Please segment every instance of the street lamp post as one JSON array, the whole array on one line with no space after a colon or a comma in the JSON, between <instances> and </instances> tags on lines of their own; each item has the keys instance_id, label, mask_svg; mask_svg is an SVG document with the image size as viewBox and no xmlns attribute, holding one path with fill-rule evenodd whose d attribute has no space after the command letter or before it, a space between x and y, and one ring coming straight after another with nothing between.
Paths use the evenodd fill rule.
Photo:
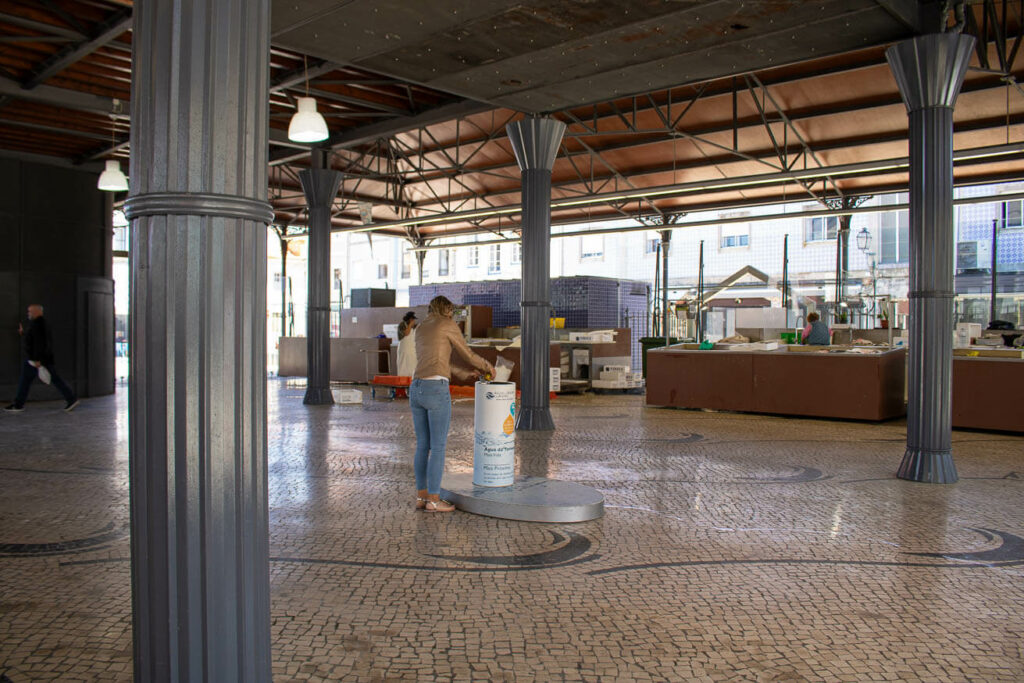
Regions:
<instances>
[{"instance_id":1,"label":"street lamp post","mask_svg":"<svg viewBox=\"0 0 1024 683\"><path fill-rule=\"evenodd\" d=\"M856 243L859 250L870 258L872 286L872 304L871 308L872 324L874 326L874 321L877 314L876 308L877 300L877 286L875 252L870 250L872 238L871 234L866 227L862 227L856 237Z\"/></svg>"}]
</instances>

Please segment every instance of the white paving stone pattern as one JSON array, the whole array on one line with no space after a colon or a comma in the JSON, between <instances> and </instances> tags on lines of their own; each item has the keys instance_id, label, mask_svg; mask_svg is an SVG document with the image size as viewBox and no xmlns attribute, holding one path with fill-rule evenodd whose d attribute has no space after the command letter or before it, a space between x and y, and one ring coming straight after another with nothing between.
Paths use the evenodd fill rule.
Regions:
<instances>
[{"instance_id":1,"label":"white paving stone pattern","mask_svg":"<svg viewBox=\"0 0 1024 683\"><path fill-rule=\"evenodd\" d=\"M904 449L905 422L879 424L646 408L634 394L561 396L551 402L556 432L517 434L518 472L586 484L605 494L605 517L580 524L523 523L458 513L416 512L411 460L415 439L407 401L372 400L365 386L363 405L303 407L303 389L270 379L268 419L273 653L274 681L1024 681L1024 438L1007 434L956 431L953 446L961 481L951 486L916 484L893 477ZM57 403L30 403L26 412L0 418L0 682L132 680L128 526L127 391L121 386L116 396L85 400L75 413L64 414ZM472 400L457 400L449 439L448 472L472 472Z\"/></svg>"}]
</instances>

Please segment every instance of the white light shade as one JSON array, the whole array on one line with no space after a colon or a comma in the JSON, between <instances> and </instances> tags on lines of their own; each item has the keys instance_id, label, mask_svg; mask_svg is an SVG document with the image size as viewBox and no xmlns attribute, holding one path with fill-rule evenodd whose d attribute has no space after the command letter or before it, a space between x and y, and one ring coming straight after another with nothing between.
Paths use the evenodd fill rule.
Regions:
<instances>
[{"instance_id":1,"label":"white light shade","mask_svg":"<svg viewBox=\"0 0 1024 683\"><path fill-rule=\"evenodd\" d=\"M310 97L298 97L297 102L298 110L291 119L288 131L288 139L297 142L317 142L327 139L329 134L325 119L317 112L315 99Z\"/></svg>"},{"instance_id":2,"label":"white light shade","mask_svg":"<svg viewBox=\"0 0 1024 683\"><path fill-rule=\"evenodd\" d=\"M129 188L127 178L121 170L118 160L107 160L105 163L105 170L100 174L97 186L100 190L113 192L122 191L127 191Z\"/></svg>"}]
</instances>

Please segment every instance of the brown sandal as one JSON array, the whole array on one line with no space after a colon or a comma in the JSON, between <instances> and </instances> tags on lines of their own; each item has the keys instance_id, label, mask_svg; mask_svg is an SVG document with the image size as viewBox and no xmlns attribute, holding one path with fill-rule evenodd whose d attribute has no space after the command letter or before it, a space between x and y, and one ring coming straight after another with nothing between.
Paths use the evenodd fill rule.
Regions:
<instances>
[{"instance_id":1,"label":"brown sandal","mask_svg":"<svg viewBox=\"0 0 1024 683\"><path fill-rule=\"evenodd\" d=\"M417 497L416 502L416 509L421 510L425 509L428 499L420 497Z\"/></svg>"},{"instance_id":2,"label":"brown sandal","mask_svg":"<svg viewBox=\"0 0 1024 683\"><path fill-rule=\"evenodd\" d=\"M426 500L424 508L426 512L450 512L455 510L455 506L449 502L441 500Z\"/></svg>"}]
</instances>

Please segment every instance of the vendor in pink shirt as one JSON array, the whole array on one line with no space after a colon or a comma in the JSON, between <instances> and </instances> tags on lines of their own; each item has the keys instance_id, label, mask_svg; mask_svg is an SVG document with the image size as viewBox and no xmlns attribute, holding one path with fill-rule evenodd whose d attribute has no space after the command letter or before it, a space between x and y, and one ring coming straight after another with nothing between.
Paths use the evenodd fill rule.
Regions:
<instances>
[{"instance_id":1,"label":"vendor in pink shirt","mask_svg":"<svg viewBox=\"0 0 1024 683\"><path fill-rule=\"evenodd\" d=\"M829 345L831 341L832 330L824 323L820 319L819 313L812 312L807 315L807 324L803 330L801 337L803 343L810 345Z\"/></svg>"}]
</instances>

